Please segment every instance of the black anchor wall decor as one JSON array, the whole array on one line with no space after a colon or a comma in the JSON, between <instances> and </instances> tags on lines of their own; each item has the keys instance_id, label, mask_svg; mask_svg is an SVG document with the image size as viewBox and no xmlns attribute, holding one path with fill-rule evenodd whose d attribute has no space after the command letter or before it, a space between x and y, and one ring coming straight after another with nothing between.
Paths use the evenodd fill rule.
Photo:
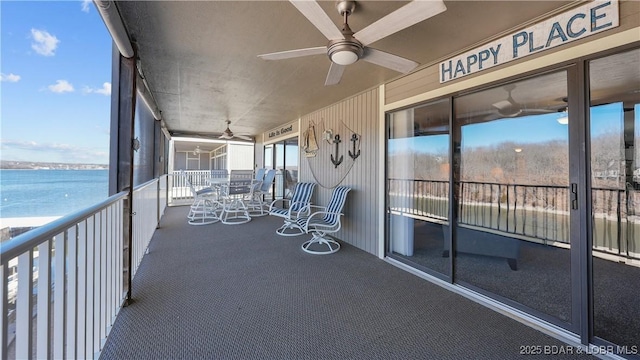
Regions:
<instances>
[{"instance_id":1,"label":"black anchor wall decor","mask_svg":"<svg viewBox=\"0 0 640 360\"><path fill-rule=\"evenodd\" d=\"M359 157L361 153L360 149L357 149L357 153L356 150L356 145L357 143L360 139L358 135L354 133L351 137L350 140L352 142L353 146L353 154L350 149L348 152L349 156L354 160L358 157Z\"/></svg>"},{"instance_id":2,"label":"black anchor wall decor","mask_svg":"<svg viewBox=\"0 0 640 360\"><path fill-rule=\"evenodd\" d=\"M339 154L339 143L343 142L340 138L340 135L336 134L333 141L335 145L335 159L332 153L331 156L331 161L334 165L336 169L342 162L343 160L343 154L342 156L341 154L339 159L337 159Z\"/></svg>"}]
</instances>

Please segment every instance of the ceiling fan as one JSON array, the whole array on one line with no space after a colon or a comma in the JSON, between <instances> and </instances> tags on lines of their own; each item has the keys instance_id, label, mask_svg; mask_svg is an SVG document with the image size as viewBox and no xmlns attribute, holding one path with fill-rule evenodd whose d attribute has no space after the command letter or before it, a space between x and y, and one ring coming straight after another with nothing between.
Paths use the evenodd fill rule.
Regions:
<instances>
[{"instance_id":1,"label":"ceiling fan","mask_svg":"<svg viewBox=\"0 0 640 360\"><path fill-rule=\"evenodd\" d=\"M309 48L285 51L259 55L257 56L266 60L279 60L314 55L326 54L332 62L325 81L325 85L334 85L339 83L346 66L354 63L361 59L365 61L403 73L407 73L417 67L418 63L405 58L368 47L372 43L445 11L446 7L442 0L430 0L426 1L414 0L363 29L354 33L348 25L348 16L352 14L356 5L356 1L340 0L335 4L339 14L345 19L341 30L337 28L333 22L316 1L302 0L289 0L329 41L327 46Z\"/></svg>"},{"instance_id":2,"label":"ceiling fan","mask_svg":"<svg viewBox=\"0 0 640 360\"><path fill-rule=\"evenodd\" d=\"M516 86L515 84L509 84L504 86L504 88L507 92L508 96L505 100L501 100L497 102L492 104L492 106L495 110L496 115L505 118L511 118L520 116L544 114L553 113L557 110L547 109L542 109L526 108L526 106L516 102L512 96L512 92Z\"/></svg>"},{"instance_id":3,"label":"ceiling fan","mask_svg":"<svg viewBox=\"0 0 640 360\"><path fill-rule=\"evenodd\" d=\"M200 148L200 147L201 146L197 145L193 152L193 155L198 155L203 152Z\"/></svg>"},{"instance_id":4,"label":"ceiling fan","mask_svg":"<svg viewBox=\"0 0 640 360\"><path fill-rule=\"evenodd\" d=\"M230 130L229 126L231 122L228 120L226 120L227 126L223 133L218 137L221 139L229 140L234 138L238 138L243 140L252 141L254 141L252 137L247 135L235 134Z\"/></svg>"}]
</instances>

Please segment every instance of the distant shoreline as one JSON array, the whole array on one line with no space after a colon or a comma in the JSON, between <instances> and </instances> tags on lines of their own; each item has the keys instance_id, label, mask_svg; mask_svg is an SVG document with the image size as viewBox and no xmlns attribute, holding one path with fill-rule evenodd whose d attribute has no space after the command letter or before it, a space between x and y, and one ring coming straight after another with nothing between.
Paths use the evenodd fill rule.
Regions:
<instances>
[{"instance_id":1,"label":"distant shoreline","mask_svg":"<svg viewBox=\"0 0 640 360\"><path fill-rule=\"evenodd\" d=\"M110 165L102 164L91 164L69 163L61 163L39 162L17 161L2 160L0 163L0 170L108 170Z\"/></svg>"},{"instance_id":2,"label":"distant shoreline","mask_svg":"<svg viewBox=\"0 0 640 360\"><path fill-rule=\"evenodd\" d=\"M42 226L48 223L58 219L63 216L42 216L40 217L18 217L4 218L0 218L0 229L7 228L35 227Z\"/></svg>"}]
</instances>

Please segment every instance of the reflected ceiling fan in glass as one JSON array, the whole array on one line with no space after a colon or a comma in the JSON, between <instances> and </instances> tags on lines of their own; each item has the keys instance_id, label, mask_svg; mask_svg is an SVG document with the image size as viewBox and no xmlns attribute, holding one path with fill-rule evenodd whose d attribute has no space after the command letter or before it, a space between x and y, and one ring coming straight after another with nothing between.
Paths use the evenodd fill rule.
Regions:
<instances>
[{"instance_id":1,"label":"reflected ceiling fan in glass","mask_svg":"<svg viewBox=\"0 0 640 360\"><path fill-rule=\"evenodd\" d=\"M516 86L515 84L508 84L503 87L507 92L507 98L496 102L492 104L492 113L484 120L491 120L499 118L511 118L523 116L546 114L557 112L555 110L540 108L529 108L524 104L518 102L513 98L512 93Z\"/></svg>"},{"instance_id":2,"label":"reflected ceiling fan in glass","mask_svg":"<svg viewBox=\"0 0 640 360\"><path fill-rule=\"evenodd\" d=\"M419 1L412 1L361 30L354 33L348 25L348 16L352 14L356 6L356 1L337 1L336 7L344 22L341 30L337 27L316 1L302 0L289 0L330 42L326 46L284 51L259 55L257 56L266 60L277 60L325 54L330 58L331 64L325 82L325 86L339 84L346 66L353 64L361 59L368 62L403 73L407 73L416 68L418 63L405 58L368 47L368 45L413 25L436 15L446 10L446 7L442 0Z\"/></svg>"}]
</instances>

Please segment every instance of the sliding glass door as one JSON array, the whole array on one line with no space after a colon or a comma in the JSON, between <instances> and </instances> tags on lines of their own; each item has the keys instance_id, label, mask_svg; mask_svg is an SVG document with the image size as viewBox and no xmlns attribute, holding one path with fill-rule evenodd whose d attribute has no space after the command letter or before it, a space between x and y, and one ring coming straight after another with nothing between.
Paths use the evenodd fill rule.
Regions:
<instances>
[{"instance_id":1,"label":"sliding glass door","mask_svg":"<svg viewBox=\"0 0 640 360\"><path fill-rule=\"evenodd\" d=\"M640 354L640 139L640 49L626 52L591 61L589 65L590 89L590 143L591 191L592 207L591 211L592 231L593 314L593 335L622 347L622 354Z\"/></svg>"},{"instance_id":2,"label":"sliding glass door","mask_svg":"<svg viewBox=\"0 0 640 360\"><path fill-rule=\"evenodd\" d=\"M295 137L264 146L264 160L265 168L270 169L276 169L276 176L274 182L271 200L290 197L298 180L298 169L299 155L298 138Z\"/></svg>"},{"instance_id":3,"label":"sliding glass door","mask_svg":"<svg viewBox=\"0 0 640 360\"><path fill-rule=\"evenodd\" d=\"M580 335L583 343L595 343L607 350L625 356L640 355L640 143L640 48L580 62L522 79L388 113L386 155L387 189L386 255L446 281L455 283Z\"/></svg>"},{"instance_id":4,"label":"sliding glass door","mask_svg":"<svg viewBox=\"0 0 640 360\"><path fill-rule=\"evenodd\" d=\"M456 215L454 224L455 258L455 281L497 298L516 307L522 307L552 322L569 327L577 321L572 311L573 303L572 289L578 291L572 272L571 212L572 188L570 177L570 124L567 117L568 95L568 72L564 70L481 91L454 99L455 110L454 190L456 202Z\"/></svg>"}]
</instances>

